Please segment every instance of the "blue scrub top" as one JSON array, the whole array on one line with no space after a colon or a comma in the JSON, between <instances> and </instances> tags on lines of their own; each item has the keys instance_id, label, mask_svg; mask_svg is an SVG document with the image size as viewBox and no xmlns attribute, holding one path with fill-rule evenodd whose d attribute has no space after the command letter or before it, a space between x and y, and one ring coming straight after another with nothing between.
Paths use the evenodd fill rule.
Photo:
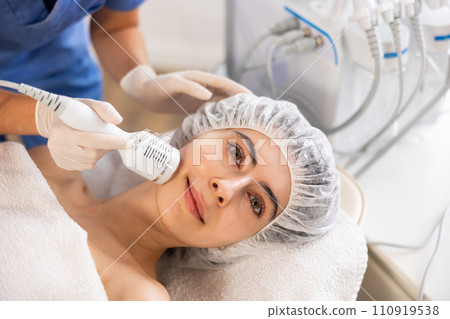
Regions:
<instances>
[{"instance_id":1,"label":"blue scrub top","mask_svg":"<svg viewBox=\"0 0 450 319\"><path fill-rule=\"evenodd\" d=\"M88 11L90 15L104 6L117 11L128 11L136 8L145 0L57 0L49 13L43 0L0 0L0 79L26 83L58 94L62 94L73 97L80 97L102 99L102 76L98 64L90 53L90 39L87 22L83 19Z\"/></svg>"},{"instance_id":2,"label":"blue scrub top","mask_svg":"<svg viewBox=\"0 0 450 319\"><path fill-rule=\"evenodd\" d=\"M85 17L87 11L90 15L104 6L117 11L128 11L136 8L145 0L59 0L47 1L54 4L49 13L44 0L0 0L0 79L27 84L55 93L73 97L98 99L103 99L102 77L99 66L90 53L90 38ZM47 139L40 136L23 136L23 140L27 149L46 143ZM4 137L0 135L0 142L5 141Z\"/></svg>"}]
</instances>

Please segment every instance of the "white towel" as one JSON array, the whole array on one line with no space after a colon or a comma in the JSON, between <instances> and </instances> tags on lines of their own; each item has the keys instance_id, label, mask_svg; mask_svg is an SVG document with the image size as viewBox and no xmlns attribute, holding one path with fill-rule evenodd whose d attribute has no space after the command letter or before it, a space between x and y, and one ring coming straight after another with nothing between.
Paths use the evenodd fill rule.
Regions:
<instances>
[{"instance_id":1,"label":"white towel","mask_svg":"<svg viewBox=\"0 0 450 319\"><path fill-rule=\"evenodd\" d=\"M8 142L0 144L0 300L107 300L106 293L99 277L87 243L87 233L67 215L58 202L56 197L23 146L17 143Z\"/></svg>"},{"instance_id":2,"label":"white towel","mask_svg":"<svg viewBox=\"0 0 450 319\"><path fill-rule=\"evenodd\" d=\"M260 256L254 256L221 269L209 270L179 268L164 264L160 264L159 278L169 291L172 300L333 300L356 300L367 264L367 250L364 239L359 230L348 216L341 214L337 225L328 234L317 240L295 248L285 248Z\"/></svg>"},{"instance_id":3,"label":"white towel","mask_svg":"<svg viewBox=\"0 0 450 319\"><path fill-rule=\"evenodd\" d=\"M328 233L320 239L295 248L282 249L263 256L252 257L228 267L214 270L185 269L163 264L158 269L159 280L166 286L173 300L355 300L360 287L367 263L367 249L363 235L355 223L346 215L342 213L336 226ZM110 152L98 162L95 168L83 174L93 192L98 196L106 198L121 192L143 181L143 178L131 172L123 165L118 152Z\"/></svg>"}]
</instances>

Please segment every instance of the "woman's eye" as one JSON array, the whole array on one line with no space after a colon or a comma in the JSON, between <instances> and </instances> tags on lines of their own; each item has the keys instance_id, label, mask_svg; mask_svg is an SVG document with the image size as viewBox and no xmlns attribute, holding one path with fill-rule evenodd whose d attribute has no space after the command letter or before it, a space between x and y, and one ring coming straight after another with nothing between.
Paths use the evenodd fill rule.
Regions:
<instances>
[{"instance_id":1,"label":"woman's eye","mask_svg":"<svg viewBox=\"0 0 450 319\"><path fill-rule=\"evenodd\" d=\"M259 217L260 217L263 211L264 205L263 207L263 202L257 197L250 194L249 196L250 204L253 210L257 215Z\"/></svg>"},{"instance_id":2,"label":"woman's eye","mask_svg":"<svg viewBox=\"0 0 450 319\"><path fill-rule=\"evenodd\" d=\"M239 146L235 144L230 144L229 149L230 154L233 159L238 167L240 167L242 159L243 159L243 154Z\"/></svg>"}]
</instances>

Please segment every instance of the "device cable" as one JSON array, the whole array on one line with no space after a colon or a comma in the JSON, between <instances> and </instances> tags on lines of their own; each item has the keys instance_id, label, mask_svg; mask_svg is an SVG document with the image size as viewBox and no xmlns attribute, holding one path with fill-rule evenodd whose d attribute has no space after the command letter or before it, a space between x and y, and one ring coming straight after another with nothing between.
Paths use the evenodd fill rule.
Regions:
<instances>
[{"instance_id":1,"label":"device cable","mask_svg":"<svg viewBox=\"0 0 450 319\"><path fill-rule=\"evenodd\" d=\"M19 88L19 84L13 82L2 80L0 80L0 86L3 87L4 87L16 90L16 92Z\"/></svg>"},{"instance_id":2,"label":"device cable","mask_svg":"<svg viewBox=\"0 0 450 319\"><path fill-rule=\"evenodd\" d=\"M381 45L377 27L373 27L366 30L366 33L368 40L370 48L371 54L374 60L374 78L369 92L361 105L355 113L348 119L335 127L326 129L323 130L326 135L330 135L335 133L347 127L353 123L365 112L372 101L378 88L381 76Z\"/></svg>"},{"instance_id":3,"label":"device cable","mask_svg":"<svg viewBox=\"0 0 450 319\"><path fill-rule=\"evenodd\" d=\"M424 118L427 113L435 106L440 99L447 91L450 87L450 54L448 58L446 78L445 84L443 86L437 93L422 109L399 133L398 135L389 141L361 168L353 175L358 178L361 175L381 157L417 123Z\"/></svg>"},{"instance_id":4,"label":"device cable","mask_svg":"<svg viewBox=\"0 0 450 319\"><path fill-rule=\"evenodd\" d=\"M293 54L300 53L290 46L288 46L284 48L281 48L279 52L273 57L272 62L274 62L289 55ZM257 69L266 68L267 66L267 62L265 63L250 66L245 68L244 72L252 71ZM311 35L311 29L309 28L303 28L305 29L301 29L301 30L304 34L305 37L310 37Z\"/></svg>"},{"instance_id":5,"label":"device cable","mask_svg":"<svg viewBox=\"0 0 450 319\"><path fill-rule=\"evenodd\" d=\"M400 22L400 18L395 18L389 25L392 33L395 47L397 56L398 80L399 81L397 102L393 116L394 119L396 115L399 112L401 105L403 97L403 75L402 48L401 43Z\"/></svg>"},{"instance_id":6,"label":"device cable","mask_svg":"<svg viewBox=\"0 0 450 319\"><path fill-rule=\"evenodd\" d=\"M425 285L430 268L436 256L441 242L442 236L442 229L446 219L450 214L450 206L448 206L446 210L426 238L422 242L415 244L410 245L406 244L401 244L390 242L375 242L368 241L366 245L383 246L392 247L396 248L417 250L426 246L431 240L433 234L438 230L438 236L433 253L428 262L422 278L419 290L418 299L420 301L422 301L424 296L424 291Z\"/></svg>"},{"instance_id":7,"label":"device cable","mask_svg":"<svg viewBox=\"0 0 450 319\"><path fill-rule=\"evenodd\" d=\"M288 55L290 54L299 53L311 50L318 46L323 44L323 40L319 37L313 38L304 38L306 33L301 30L295 30L287 33L278 39L273 43L271 45L268 53L266 65L266 69L271 91L272 98L276 98L276 88L274 79L273 74L273 64L275 51L280 47L287 45L291 45L284 49L286 50L282 53Z\"/></svg>"},{"instance_id":8,"label":"device cable","mask_svg":"<svg viewBox=\"0 0 450 319\"><path fill-rule=\"evenodd\" d=\"M399 110L395 116L387 123L368 141L355 152L350 158L345 167L347 167L353 164L356 160L358 156L364 154L373 143L390 127L401 117L411 104L414 98L418 92L423 80L425 72L426 53L423 32L418 16L416 16L410 18L413 28L414 34L416 39L417 45L421 55L419 76L417 80L416 84L411 94L403 106Z\"/></svg>"},{"instance_id":9,"label":"device cable","mask_svg":"<svg viewBox=\"0 0 450 319\"><path fill-rule=\"evenodd\" d=\"M246 71L245 69L248 61L253 53L256 49L264 40L273 35L281 35L292 30L299 29L300 25L299 20L295 17L291 17L281 21L277 23L270 27L268 31L265 32L254 41L251 45L245 52L242 59L241 63L239 65L238 70L236 76L236 81L239 82L241 81L243 73Z\"/></svg>"}]
</instances>

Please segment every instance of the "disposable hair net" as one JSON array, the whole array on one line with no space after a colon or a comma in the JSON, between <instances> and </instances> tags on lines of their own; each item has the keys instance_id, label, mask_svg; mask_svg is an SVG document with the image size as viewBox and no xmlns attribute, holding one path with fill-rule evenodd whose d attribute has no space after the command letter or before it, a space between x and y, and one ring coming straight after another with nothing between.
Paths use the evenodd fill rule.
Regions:
<instances>
[{"instance_id":1,"label":"disposable hair net","mask_svg":"<svg viewBox=\"0 0 450 319\"><path fill-rule=\"evenodd\" d=\"M181 127L175 133L171 141L172 145L179 149L193 139L206 132L213 130L232 128L247 128L263 133L278 145L287 162L291 176L291 187L289 201L284 210L269 224L253 236L235 244L219 248L177 248L168 254L179 260L178 267L209 268L232 262L241 257L257 254L266 249L272 249L280 245L308 242L326 233L334 224L339 208L339 178L335 165L331 146L324 134L319 130L311 126L294 104L286 101L280 101L248 94L239 94L217 102L205 103L192 117L186 117Z\"/></svg>"}]
</instances>

